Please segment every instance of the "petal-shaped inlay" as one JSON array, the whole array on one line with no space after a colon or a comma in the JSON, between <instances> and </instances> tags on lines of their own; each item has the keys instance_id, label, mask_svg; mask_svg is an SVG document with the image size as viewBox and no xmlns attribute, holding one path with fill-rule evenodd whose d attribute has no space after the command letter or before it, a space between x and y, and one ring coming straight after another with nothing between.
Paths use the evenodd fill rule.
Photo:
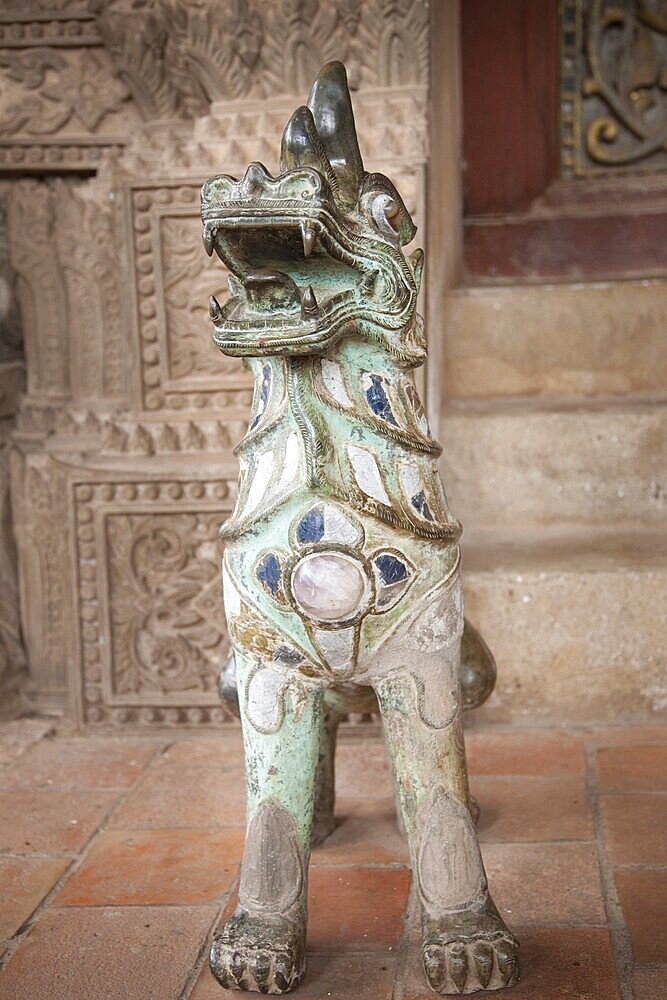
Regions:
<instances>
[{"instance_id":1,"label":"petal-shaped inlay","mask_svg":"<svg viewBox=\"0 0 667 1000\"><path fill-rule=\"evenodd\" d=\"M362 525L353 517L348 515L334 505L327 503L320 503L311 508L296 522L295 535L297 544L302 545L321 543L334 543L354 547L360 546L363 542L364 535Z\"/></svg>"},{"instance_id":2,"label":"petal-shaped inlay","mask_svg":"<svg viewBox=\"0 0 667 1000\"><path fill-rule=\"evenodd\" d=\"M362 376L362 384L368 405L372 412L384 422L397 427L397 421L392 410L391 403L385 385L385 380L379 375L366 372Z\"/></svg>"},{"instance_id":3,"label":"petal-shaped inlay","mask_svg":"<svg viewBox=\"0 0 667 1000\"><path fill-rule=\"evenodd\" d=\"M262 376L257 397L257 405L255 414L250 425L250 429L254 429L261 419L267 407L270 392L272 375L272 370L270 365L264 365L262 368Z\"/></svg>"},{"instance_id":4,"label":"petal-shaped inlay","mask_svg":"<svg viewBox=\"0 0 667 1000\"><path fill-rule=\"evenodd\" d=\"M352 406L345 384L343 374L340 366L337 362L327 358L322 358L321 365L322 381L327 391L332 398L342 406L348 408Z\"/></svg>"},{"instance_id":5,"label":"petal-shaped inlay","mask_svg":"<svg viewBox=\"0 0 667 1000\"><path fill-rule=\"evenodd\" d=\"M382 479L375 456L370 450L349 443L347 449L355 478L360 488L366 495L379 501L390 507L390 500Z\"/></svg>"},{"instance_id":6,"label":"petal-shaped inlay","mask_svg":"<svg viewBox=\"0 0 667 1000\"><path fill-rule=\"evenodd\" d=\"M314 543L318 542L322 539L324 532L324 517L322 508L318 506L312 509L302 518L298 524L296 532L296 538L299 543Z\"/></svg>"},{"instance_id":7,"label":"petal-shaped inlay","mask_svg":"<svg viewBox=\"0 0 667 1000\"><path fill-rule=\"evenodd\" d=\"M377 613L387 611L396 604L411 584L414 574L414 566L394 552L388 551L376 554L372 561L375 583L376 594L375 609Z\"/></svg>"},{"instance_id":8,"label":"petal-shaped inlay","mask_svg":"<svg viewBox=\"0 0 667 1000\"><path fill-rule=\"evenodd\" d=\"M273 553L266 553L259 562L256 569L256 574L265 590L275 598L282 592L282 571L279 558Z\"/></svg>"},{"instance_id":9,"label":"petal-shaped inlay","mask_svg":"<svg viewBox=\"0 0 667 1000\"><path fill-rule=\"evenodd\" d=\"M321 629L313 629L312 635L314 643L318 648L330 670L336 674L349 676L354 670L354 653L355 647L354 640L355 628L353 626L334 631Z\"/></svg>"}]
</instances>

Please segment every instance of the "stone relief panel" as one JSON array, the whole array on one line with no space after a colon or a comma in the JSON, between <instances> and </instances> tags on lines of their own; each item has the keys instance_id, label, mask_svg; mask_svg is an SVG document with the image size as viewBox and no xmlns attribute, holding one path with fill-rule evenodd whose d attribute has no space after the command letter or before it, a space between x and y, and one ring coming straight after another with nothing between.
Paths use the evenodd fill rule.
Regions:
<instances>
[{"instance_id":1,"label":"stone relief panel","mask_svg":"<svg viewBox=\"0 0 667 1000\"><path fill-rule=\"evenodd\" d=\"M245 413L252 397L251 380L239 362L222 358L211 348L207 297L213 293L226 297L227 289L224 269L212 262L200 249L198 206L198 189L196 185L137 190L132 192L137 320L140 345L140 408L152 411L164 408L196 411L208 406L221 410L238 407Z\"/></svg>"},{"instance_id":2,"label":"stone relief panel","mask_svg":"<svg viewBox=\"0 0 667 1000\"><path fill-rule=\"evenodd\" d=\"M201 249L198 187L213 172L243 173L249 161L259 159L276 172L281 133L298 100L304 100L320 64L339 57L348 63L366 166L393 175L420 227L424 221L428 76L428 3L420 0L178 0L30 0L5 4L0 13L0 170L8 168L10 249L25 332L27 384L12 437L12 499L18 554L22 615L35 705L57 709L68 686L75 719L90 725L209 724L227 719L215 693L215 676L227 648L219 586L218 526L233 503L237 468L232 450L245 431L253 386L241 364L218 354L211 345L208 297L226 298L226 272Z\"/></svg>"},{"instance_id":3,"label":"stone relief panel","mask_svg":"<svg viewBox=\"0 0 667 1000\"><path fill-rule=\"evenodd\" d=\"M401 87L428 84L428 0L342 0L334 4L321 0L202 0L92 0L68 3L31 0L3 6L0 18L0 169L40 169L58 172L96 168L105 150L120 150L141 121L192 120L207 113L212 103L306 93L319 67L333 57L346 60L353 88Z\"/></svg>"},{"instance_id":4,"label":"stone relief panel","mask_svg":"<svg viewBox=\"0 0 667 1000\"><path fill-rule=\"evenodd\" d=\"M71 646L73 581L69 547L68 523L70 512L67 499L67 481L63 467L44 453L23 455L17 450L12 451L10 463L12 516L19 568L19 583L21 624L30 670L30 681L27 693L30 698L36 695L42 707L59 709L62 705L66 690L66 666L74 651Z\"/></svg>"},{"instance_id":5,"label":"stone relief panel","mask_svg":"<svg viewBox=\"0 0 667 1000\"><path fill-rule=\"evenodd\" d=\"M217 672L229 648L224 623L220 577L219 526L232 502L233 486L221 480L171 481L147 482L104 482L80 484L75 487L80 633L83 666L82 709L86 722L161 724L225 721L226 717L216 692Z\"/></svg>"},{"instance_id":6,"label":"stone relief panel","mask_svg":"<svg viewBox=\"0 0 667 1000\"><path fill-rule=\"evenodd\" d=\"M582 177L667 170L667 9L661 0L565 0L561 7L561 169L564 176Z\"/></svg>"}]
</instances>

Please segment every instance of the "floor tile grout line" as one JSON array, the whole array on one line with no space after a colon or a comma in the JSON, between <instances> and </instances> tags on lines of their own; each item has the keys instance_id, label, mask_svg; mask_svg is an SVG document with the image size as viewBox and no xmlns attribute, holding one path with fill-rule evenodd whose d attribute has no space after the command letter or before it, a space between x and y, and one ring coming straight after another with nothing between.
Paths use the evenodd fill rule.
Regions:
<instances>
[{"instance_id":1,"label":"floor tile grout line","mask_svg":"<svg viewBox=\"0 0 667 1000\"><path fill-rule=\"evenodd\" d=\"M221 918L234 895L237 891L240 879L240 869L231 883L218 909L215 920L211 924L198 952L196 960L178 999L181 1000L188 1000L195 987L209 954L213 935L219 926Z\"/></svg>"},{"instance_id":2,"label":"floor tile grout line","mask_svg":"<svg viewBox=\"0 0 667 1000\"><path fill-rule=\"evenodd\" d=\"M609 932L613 959L616 971L621 1000L635 1000L633 981L633 956L630 936L624 918L614 879L613 872L607 853L600 807L600 794L597 786L596 763L595 758L598 747L586 747L588 793L596 841L596 849L603 895L603 900Z\"/></svg>"},{"instance_id":3,"label":"floor tile grout line","mask_svg":"<svg viewBox=\"0 0 667 1000\"><path fill-rule=\"evenodd\" d=\"M112 806L98 827L98 832L107 829L107 824L113 817L117 811L125 802L129 796L136 788L143 777L151 768L155 761L165 753L171 744L162 742L156 745L155 751L142 768L140 774L138 774L132 785L125 789L123 794L119 795L118 799Z\"/></svg>"},{"instance_id":4,"label":"floor tile grout line","mask_svg":"<svg viewBox=\"0 0 667 1000\"><path fill-rule=\"evenodd\" d=\"M16 757L8 761L4 765L0 766L0 781L4 774L18 762L32 747L46 738L55 735L57 719L53 718L50 727L36 738L27 743L19 752ZM51 717L47 716L43 717L36 716L34 721L39 721L41 717L45 722ZM12 721L22 721L20 719ZM30 721L30 717L26 718Z\"/></svg>"}]
</instances>

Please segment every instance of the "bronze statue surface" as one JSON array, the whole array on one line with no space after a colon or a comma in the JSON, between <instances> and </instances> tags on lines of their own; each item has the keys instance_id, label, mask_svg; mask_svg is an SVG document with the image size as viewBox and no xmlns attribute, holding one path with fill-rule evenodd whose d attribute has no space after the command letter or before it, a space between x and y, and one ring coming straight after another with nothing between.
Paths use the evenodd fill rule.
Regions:
<instances>
[{"instance_id":1,"label":"bronze statue surface","mask_svg":"<svg viewBox=\"0 0 667 1000\"><path fill-rule=\"evenodd\" d=\"M240 474L237 504L221 533L225 543L223 582L246 754L248 825L237 910L214 939L210 967L224 987L282 994L300 983L305 971L308 860L312 838L325 836L331 827L333 803L333 744L340 715L352 704L379 704L422 913L424 969L434 991L456 994L513 985L518 977L517 944L491 901L471 813L461 723L461 640L468 650L463 675L470 700L483 700L493 682L492 659L480 637L464 624L459 569L459 524L449 510L436 463L441 450L431 434L413 375L426 357L426 340L417 305L424 253L403 254L416 228L394 184L382 174L365 172L359 150L344 66L330 62L319 74L306 105L297 109L284 129L279 176L252 162L241 180L220 174L201 189L206 252L216 252L229 271L230 298L222 305L211 299L215 344L226 354L245 359L256 379L249 430L237 449Z\"/></svg>"}]
</instances>

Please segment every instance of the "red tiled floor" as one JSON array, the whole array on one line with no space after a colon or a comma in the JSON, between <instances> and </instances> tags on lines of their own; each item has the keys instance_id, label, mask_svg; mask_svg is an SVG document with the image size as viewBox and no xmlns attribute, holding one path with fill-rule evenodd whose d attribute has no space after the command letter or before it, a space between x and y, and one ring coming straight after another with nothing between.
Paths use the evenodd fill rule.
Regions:
<instances>
[{"instance_id":1,"label":"red tiled floor","mask_svg":"<svg viewBox=\"0 0 667 1000\"><path fill-rule=\"evenodd\" d=\"M491 892L502 916L512 925L591 924L605 924L605 915L595 845L579 843L560 843L556 844L489 844L484 846L483 854Z\"/></svg>"},{"instance_id":2,"label":"red tiled floor","mask_svg":"<svg viewBox=\"0 0 667 1000\"><path fill-rule=\"evenodd\" d=\"M633 792L648 791L652 792L667 791L667 745L660 746L631 746L603 748L596 752L596 765L600 789L604 791L618 791Z\"/></svg>"},{"instance_id":3,"label":"red tiled floor","mask_svg":"<svg viewBox=\"0 0 667 1000\"><path fill-rule=\"evenodd\" d=\"M72 852L82 848L103 820L117 799L117 793L106 791L50 791L36 792L17 790L13 791L0 791L0 850L23 854Z\"/></svg>"},{"instance_id":4,"label":"red tiled floor","mask_svg":"<svg viewBox=\"0 0 667 1000\"><path fill-rule=\"evenodd\" d=\"M372 799L368 801L346 799L336 802L336 829L320 846L314 849L311 858L312 865L409 863L407 843L399 831L397 824L394 799Z\"/></svg>"},{"instance_id":5,"label":"red tiled floor","mask_svg":"<svg viewBox=\"0 0 667 1000\"><path fill-rule=\"evenodd\" d=\"M627 726L599 726L582 730L582 736L588 745L597 746L653 745L667 743L667 726L655 725L629 725Z\"/></svg>"},{"instance_id":6,"label":"red tiled floor","mask_svg":"<svg viewBox=\"0 0 667 1000\"><path fill-rule=\"evenodd\" d=\"M4 1000L117 1000L179 1000L217 911L212 907L150 907L50 909L43 913L27 937L19 946L0 975L0 997Z\"/></svg>"},{"instance_id":7,"label":"red tiled floor","mask_svg":"<svg viewBox=\"0 0 667 1000\"><path fill-rule=\"evenodd\" d=\"M481 841L507 841L576 840L591 839L593 835L591 815L584 778L573 776L554 778L473 776L470 783L471 791L480 806L478 833Z\"/></svg>"},{"instance_id":8,"label":"red tiled floor","mask_svg":"<svg viewBox=\"0 0 667 1000\"><path fill-rule=\"evenodd\" d=\"M382 954L372 953L363 955L353 954L337 955L308 953L306 979L294 994L295 1000L392 1000L396 960L391 953ZM229 1000L236 995L230 991L223 991L210 972L207 961L188 1000Z\"/></svg>"},{"instance_id":9,"label":"red tiled floor","mask_svg":"<svg viewBox=\"0 0 667 1000\"><path fill-rule=\"evenodd\" d=\"M195 904L213 902L225 894L235 878L242 853L244 831L233 829L216 831L179 829L150 831L107 831L98 836L80 868L69 878L55 900L57 905Z\"/></svg>"},{"instance_id":10,"label":"red tiled floor","mask_svg":"<svg viewBox=\"0 0 667 1000\"><path fill-rule=\"evenodd\" d=\"M393 788L383 742L379 739L363 741L356 737L355 739L340 739L336 756L336 789L339 796L347 799L360 798L364 799L393 797Z\"/></svg>"},{"instance_id":11,"label":"red tiled floor","mask_svg":"<svg viewBox=\"0 0 667 1000\"><path fill-rule=\"evenodd\" d=\"M667 966L660 969L644 969L635 971L634 984L635 1000L663 1000L667 995Z\"/></svg>"},{"instance_id":12,"label":"red tiled floor","mask_svg":"<svg viewBox=\"0 0 667 1000\"><path fill-rule=\"evenodd\" d=\"M667 921L665 917L667 913L667 871L619 871L614 874L624 918L631 936L633 955L636 962L643 964L667 963Z\"/></svg>"},{"instance_id":13,"label":"red tiled floor","mask_svg":"<svg viewBox=\"0 0 667 1000\"><path fill-rule=\"evenodd\" d=\"M93 738L89 737L65 740L52 739L44 740L32 746L11 769L0 777L0 787L7 789L53 790L89 790L130 787L141 773L148 762L159 751L160 743L133 740L127 737L115 738Z\"/></svg>"},{"instance_id":14,"label":"red tiled floor","mask_svg":"<svg viewBox=\"0 0 667 1000\"><path fill-rule=\"evenodd\" d=\"M30 916L68 867L69 861L63 858L0 858L0 938L10 938Z\"/></svg>"},{"instance_id":15,"label":"red tiled floor","mask_svg":"<svg viewBox=\"0 0 667 1000\"><path fill-rule=\"evenodd\" d=\"M613 866L632 865L666 865L667 861L667 796L651 795L604 795L600 798L603 829L610 861Z\"/></svg>"},{"instance_id":16,"label":"red tiled floor","mask_svg":"<svg viewBox=\"0 0 667 1000\"><path fill-rule=\"evenodd\" d=\"M501 991L488 996L506 997L510 1000L620 1000L608 932L602 929L580 928L575 929L557 928L518 928L517 933L520 943L521 981L507 993ZM401 1000L432 1000L436 996L427 985L421 964L419 935L413 935L411 939L406 975L406 987Z\"/></svg>"},{"instance_id":17,"label":"red tiled floor","mask_svg":"<svg viewBox=\"0 0 667 1000\"><path fill-rule=\"evenodd\" d=\"M21 756L28 747L48 734L54 729L54 721L49 719L34 719L26 718L7 721L0 723L0 769L4 768Z\"/></svg>"},{"instance_id":18,"label":"red tiled floor","mask_svg":"<svg viewBox=\"0 0 667 1000\"><path fill-rule=\"evenodd\" d=\"M156 829L160 828L245 826L245 780L242 761L237 759L236 770L216 771L199 763L186 763L179 754L177 759L162 758L146 771L120 807L115 811L108 824L112 828L135 829Z\"/></svg>"},{"instance_id":19,"label":"red tiled floor","mask_svg":"<svg viewBox=\"0 0 667 1000\"><path fill-rule=\"evenodd\" d=\"M183 737L172 742L164 751L162 755L163 760L175 766L183 765L208 768L212 776L223 774L243 772L243 742L240 726L229 726L228 731L213 733L209 736L195 737Z\"/></svg>"},{"instance_id":20,"label":"red tiled floor","mask_svg":"<svg viewBox=\"0 0 667 1000\"><path fill-rule=\"evenodd\" d=\"M335 868L316 867L311 870L309 882L309 915L308 946L313 951L329 952L341 949L349 952L357 951L397 949L403 927L403 916L410 880L410 871L405 868Z\"/></svg>"},{"instance_id":21,"label":"red tiled floor","mask_svg":"<svg viewBox=\"0 0 667 1000\"><path fill-rule=\"evenodd\" d=\"M13 933L0 977L0 1000L79 1000L81 987L87 1000L211 1000L225 995L202 968L209 929L219 921L220 904L231 909L243 842L244 785L241 734L237 728L214 733L151 739L111 736L54 738L22 751L0 774L0 848L23 856L0 858L0 886L5 875L4 933ZM665 843L664 746L657 726L583 730L475 730L469 738L473 790L481 805L480 835L495 902L522 943L523 981L510 995L518 1000L619 1000L596 859L609 857L639 968L626 968L624 953L617 958L627 986L634 981L637 1000L662 1000L665 989L665 934ZM356 733L339 741L337 829L313 854L310 883L310 974L298 993L306 1000L390 1000L432 1000L419 964L418 945L413 941L407 983L401 958L409 875L406 846L396 825L390 776L381 739ZM582 741L598 765L588 777L592 790L600 773L601 830L593 829L583 766ZM40 906L67 863L72 866L52 900ZM68 858L25 857L65 852ZM622 869L639 864L656 870ZM104 785L93 792L79 785Z\"/></svg>"},{"instance_id":22,"label":"red tiled floor","mask_svg":"<svg viewBox=\"0 0 667 1000\"><path fill-rule=\"evenodd\" d=\"M573 775L583 775L586 771L581 738L573 733L559 730L489 731L472 730L465 738L469 772L473 775L530 775L538 777Z\"/></svg>"}]
</instances>

